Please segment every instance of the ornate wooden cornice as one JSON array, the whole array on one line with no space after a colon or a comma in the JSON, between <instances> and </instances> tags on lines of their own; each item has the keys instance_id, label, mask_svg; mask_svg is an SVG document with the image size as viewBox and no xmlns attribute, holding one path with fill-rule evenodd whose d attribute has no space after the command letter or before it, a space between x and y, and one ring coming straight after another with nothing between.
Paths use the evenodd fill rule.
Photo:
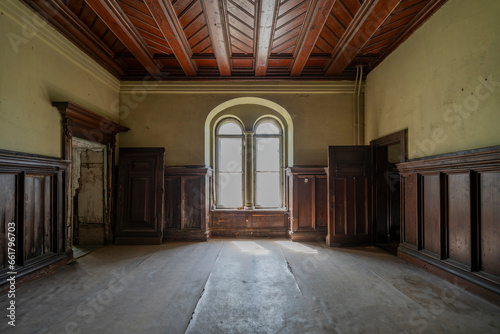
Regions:
<instances>
[{"instance_id":1,"label":"ornate wooden cornice","mask_svg":"<svg viewBox=\"0 0 500 334\"><path fill-rule=\"evenodd\" d=\"M65 135L68 139L74 136L87 140L104 144L113 144L115 135L120 132L125 132L129 130L129 128L123 126L103 116L97 114L71 102L53 102L52 105L58 109L63 119L63 127Z\"/></svg>"}]
</instances>

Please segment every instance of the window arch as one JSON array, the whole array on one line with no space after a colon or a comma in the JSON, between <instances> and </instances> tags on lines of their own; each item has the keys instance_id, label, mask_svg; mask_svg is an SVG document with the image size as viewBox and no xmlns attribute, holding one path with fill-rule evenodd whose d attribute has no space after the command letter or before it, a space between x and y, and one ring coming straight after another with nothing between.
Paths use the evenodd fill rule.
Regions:
<instances>
[{"instance_id":1,"label":"window arch","mask_svg":"<svg viewBox=\"0 0 500 334\"><path fill-rule=\"evenodd\" d=\"M248 127L252 131L245 131L245 127L235 116L226 116L215 123L214 140L215 184L215 199L216 207L222 209L235 209L244 207L245 209L262 208L284 208L284 203L284 130L282 124L271 116L265 116L260 118Z\"/></svg>"},{"instance_id":2,"label":"window arch","mask_svg":"<svg viewBox=\"0 0 500 334\"><path fill-rule=\"evenodd\" d=\"M254 127L254 155L255 159L254 178L254 188L255 198L254 203L257 208L276 208L283 207L283 131L280 124L272 118L265 117L257 121Z\"/></svg>"},{"instance_id":3,"label":"window arch","mask_svg":"<svg viewBox=\"0 0 500 334\"><path fill-rule=\"evenodd\" d=\"M216 179L216 203L218 208L237 208L243 206L243 192L244 170L243 161L244 139L243 126L236 118L225 118L216 127L215 153L216 157L215 161Z\"/></svg>"}]
</instances>

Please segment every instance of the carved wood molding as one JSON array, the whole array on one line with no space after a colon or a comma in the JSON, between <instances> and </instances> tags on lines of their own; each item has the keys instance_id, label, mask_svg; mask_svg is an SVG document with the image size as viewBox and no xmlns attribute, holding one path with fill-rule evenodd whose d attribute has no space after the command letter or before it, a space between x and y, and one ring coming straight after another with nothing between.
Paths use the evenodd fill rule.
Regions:
<instances>
[{"instance_id":1,"label":"carved wood molding","mask_svg":"<svg viewBox=\"0 0 500 334\"><path fill-rule=\"evenodd\" d=\"M115 139L115 135L120 132L125 132L129 130L129 128L123 126L105 117L92 112L82 107L70 102L53 102L52 105L58 109L63 119L63 128L65 136L68 139L72 138L73 136L103 144L110 144L114 145Z\"/></svg>"},{"instance_id":2,"label":"carved wood molding","mask_svg":"<svg viewBox=\"0 0 500 334\"><path fill-rule=\"evenodd\" d=\"M497 168L500 164L500 146L493 147L459 152L437 156L429 157L420 159L398 164L397 167L402 174L428 172L434 171L437 172L447 169L469 169L486 168L490 167Z\"/></svg>"}]
</instances>

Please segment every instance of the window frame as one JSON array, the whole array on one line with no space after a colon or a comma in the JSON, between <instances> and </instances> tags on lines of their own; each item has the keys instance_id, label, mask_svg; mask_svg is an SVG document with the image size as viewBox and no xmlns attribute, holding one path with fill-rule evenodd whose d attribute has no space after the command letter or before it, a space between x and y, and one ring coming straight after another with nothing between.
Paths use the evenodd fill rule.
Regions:
<instances>
[{"instance_id":1,"label":"window frame","mask_svg":"<svg viewBox=\"0 0 500 334\"><path fill-rule=\"evenodd\" d=\"M253 165L254 167L252 172L253 174L253 202L256 209L263 210L282 209L285 207L284 170L284 130L281 124L275 119L269 116L265 116L258 119L255 123L253 129ZM267 206L257 205L257 196L258 192L257 185L257 174L259 173L257 170L257 158L258 152L257 139L260 138L279 138L279 182L280 180L279 186L280 202L279 206ZM257 134L257 127L263 123L272 123L278 128L279 132L278 134Z\"/></svg>"},{"instance_id":2,"label":"window frame","mask_svg":"<svg viewBox=\"0 0 500 334\"><path fill-rule=\"evenodd\" d=\"M239 207L243 207L245 199L245 175L244 156L246 148L245 147L245 142L244 127L239 120L233 117L226 117L218 122L215 127L215 133L214 150L215 154L214 158L215 174L215 180L214 184L215 188L214 194L215 200L214 202L217 209L238 209ZM219 193L220 179L219 154L220 156L219 147L219 138L239 138L241 142L242 151L240 156L241 160L241 190L242 192L241 197L242 201L240 206L236 207L230 207L222 205L219 201L220 199ZM241 134L219 134L220 127L228 123L232 123L238 125L241 131ZM226 171L221 173L227 173Z\"/></svg>"}]
</instances>

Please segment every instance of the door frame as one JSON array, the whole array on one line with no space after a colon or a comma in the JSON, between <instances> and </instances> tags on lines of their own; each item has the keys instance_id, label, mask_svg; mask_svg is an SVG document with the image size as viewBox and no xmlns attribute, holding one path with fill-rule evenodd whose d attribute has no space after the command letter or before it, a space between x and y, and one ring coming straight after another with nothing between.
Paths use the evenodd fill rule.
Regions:
<instances>
[{"instance_id":1,"label":"door frame","mask_svg":"<svg viewBox=\"0 0 500 334\"><path fill-rule=\"evenodd\" d=\"M399 163L408 161L408 129L403 130L399 131L370 141L371 152L372 162L372 192L371 207L372 235L372 244L376 244L375 237L377 233L375 224L376 216L376 181L375 183L376 174L375 176L376 170L376 150L382 147L386 147L394 145L400 144L400 153L399 155L400 159ZM401 227L401 220L400 225Z\"/></svg>"},{"instance_id":2,"label":"door frame","mask_svg":"<svg viewBox=\"0 0 500 334\"><path fill-rule=\"evenodd\" d=\"M106 180L108 191L105 201L107 201L108 213L105 217L105 224L106 242L111 242L112 238L113 226L114 209L113 201L115 170L114 172L115 158L115 154L116 134L131 130L107 118L82 107L71 102L65 101L63 102L52 102L52 106L56 107L60 112L62 119L63 132L62 137L62 147L64 160L73 161L72 155L73 155L72 141L74 137L105 145L107 148L107 180ZM73 224L72 219L73 212L72 183L72 168L70 168L68 173L66 173L66 187L65 191L66 203L66 218L67 226L65 227L67 236L66 245L67 254L72 255L73 234L72 231Z\"/></svg>"}]
</instances>

